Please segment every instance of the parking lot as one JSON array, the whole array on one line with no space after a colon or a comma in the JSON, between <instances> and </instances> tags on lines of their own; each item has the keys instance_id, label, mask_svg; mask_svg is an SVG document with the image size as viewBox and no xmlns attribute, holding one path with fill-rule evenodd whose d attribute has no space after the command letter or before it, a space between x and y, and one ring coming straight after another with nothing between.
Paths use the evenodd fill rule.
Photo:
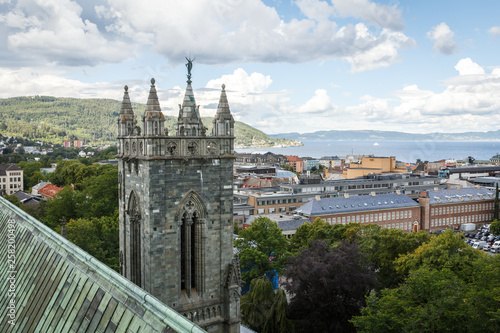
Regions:
<instances>
[{"instance_id":1,"label":"parking lot","mask_svg":"<svg viewBox=\"0 0 500 333\"><path fill-rule=\"evenodd\" d=\"M500 236L494 235L490 233L488 229L484 228L477 231L469 232L464 233L466 243L474 248L488 252L492 254L496 254L500 252Z\"/></svg>"}]
</instances>

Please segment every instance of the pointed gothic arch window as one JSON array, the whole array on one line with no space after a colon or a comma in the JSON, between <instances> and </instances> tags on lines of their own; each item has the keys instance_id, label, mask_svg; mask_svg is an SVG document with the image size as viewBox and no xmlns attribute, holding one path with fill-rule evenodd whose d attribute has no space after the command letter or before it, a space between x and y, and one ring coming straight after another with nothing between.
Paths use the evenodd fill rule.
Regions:
<instances>
[{"instance_id":1,"label":"pointed gothic arch window","mask_svg":"<svg viewBox=\"0 0 500 333\"><path fill-rule=\"evenodd\" d=\"M155 121L154 124L154 135L158 135L159 133L159 128L158 121Z\"/></svg>"},{"instance_id":2,"label":"pointed gothic arch window","mask_svg":"<svg viewBox=\"0 0 500 333\"><path fill-rule=\"evenodd\" d=\"M132 191L129 198L127 213L128 214L129 224L128 226L130 231L129 233L130 237L129 239L130 249L130 278L132 282L141 287L141 217L141 212L140 208L139 199L135 192Z\"/></svg>"},{"instance_id":3,"label":"pointed gothic arch window","mask_svg":"<svg viewBox=\"0 0 500 333\"><path fill-rule=\"evenodd\" d=\"M180 202L177 214L180 226L180 266L181 270L180 279L180 290L185 292L187 296L191 296L192 292L204 292L204 272L203 270L205 258L205 246L204 242L205 228L205 221L207 214L203 199L195 192L191 190L184 197Z\"/></svg>"},{"instance_id":4,"label":"pointed gothic arch window","mask_svg":"<svg viewBox=\"0 0 500 333\"><path fill-rule=\"evenodd\" d=\"M196 129L194 126L192 129L192 136L196 136L197 135L196 130Z\"/></svg>"}]
</instances>

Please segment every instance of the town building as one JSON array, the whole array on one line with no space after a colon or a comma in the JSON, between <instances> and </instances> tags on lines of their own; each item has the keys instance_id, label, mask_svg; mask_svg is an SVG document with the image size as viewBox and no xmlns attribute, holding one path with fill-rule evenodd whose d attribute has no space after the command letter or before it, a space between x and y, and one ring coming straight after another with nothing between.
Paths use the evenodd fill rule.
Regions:
<instances>
[{"instance_id":1,"label":"town building","mask_svg":"<svg viewBox=\"0 0 500 333\"><path fill-rule=\"evenodd\" d=\"M69 140L65 140L63 144L64 148L70 148L71 146L71 141Z\"/></svg>"},{"instance_id":2,"label":"town building","mask_svg":"<svg viewBox=\"0 0 500 333\"><path fill-rule=\"evenodd\" d=\"M302 158L304 166L304 171L319 170L319 160L308 157L304 157Z\"/></svg>"},{"instance_id":3,"label":"town building","mask_svg":"<svg viewBox=\"0 0 500 333\"><path fill-rule=\"evenodd\" d=\"M308 217L312 223L318 217L331 224L344 224L351 223L376 224L385 228L395 228L407 231L424 230L430 232L447 228L458 230L461 224L468 223L473 223L479 226L490 223L493 218L495 192L484 187L437 189L422 192L417 201L403 194L398 193L363 196L351 196L347 194L343 197L331 198L322 198L318 196L314 199L309 201L296 210L298 214Z\"/></svg>"},{"instance_id":4,"label":"town building","mask_svg":"<svg viewBox=\"0 0 500 333\"><path fill-rule=\"evenodd\" d=\"M75 148L83 148L83 140L74 140L73 144Z\"/></svg>"},{"instance_id":5,"label":"town building","mask_svg":"<svg viewBox=\"0 0 500 333\"><path fill-rule=\"evenodd\" d=\"M395 173L407 173L407 169L406 166L396 164L396 160L394 156L389 157L385 157L363 156L360 163L351 163L348 168L344 170L343 177L347 179L352 179L372 174Z\"/></svg>"},{"instance_id":6,"label":"town building","mask_svg":"<svg viewBox=\"0 0 500 333\"><path fill-rule=\"evenodd\" d=\"M343 196L347 193L352 196L357 195L368 195L372 193L379 194L400 192L413 197L418 197L422 191L437 188L445 188L447 185L443 183L440 178L408 174L393 174L391 175L371 175L356 179L344 179L328 181L312 182L297 184L280 184L280 191L292 194L301 194L308 193L313 196L318 195L323 196L334 197Z\"/></svg>"},{"instance_id":7,"label":"town building","mask_svg":"<svg viewBox=\"0 0 500 333\"><path fill-rule=\"evenodd\" d=\"M274 166L279 165L288 165L288 159L283 155L279 154L275 154L268 152L263 154L257 153L236 153L235 160L236 164L251 165L253 166L268 165Z\"/></svg>"},{"instance_id":8,"label":"town building","mask_svg":"<svg viewBox=\"0 0 500 333\"><path fill-rule=\"evenodd\" d=\"M461 224L468 223L474 223L480 225L492 222L494 204L495 192L478 186L470 188L459 188L432 190L423 192L418 201L422 206L422 218L421 225L424 230L428 230L448 228L458 229Z\"/></svg>"},{"instance_id":9,"label":"town building","mask_svg":"<svg viewBox=\"0 0 500 333\"><path fill-rule=\"evenodd\" d=\"M240 314L239 305L241 286L239 262L233 258L233 198L234 120L231 114L224 84L221 92L218 107L214 118L212 135L207 134L196 103L191 83L192 62L188 61L188 80L174 135L169 134L165 127L165 119L160 107L154 79L152 80L143 120L142 132L138 129L126 85L118 121L119 212L121 273L134 283L210 332L240 332Z\"/></svg>"},{"instance_id":10,"label":"town building","mask_svg":"<svg viewBox=\"0 0 500 333\"><path fill-rule=\"evenodd\" d=\"M500 175L500 166L475 166L471 167L445 167L441 169L442 177L451 180L461 180L472 181L478 177L486 177L491 176Z\"/></svg>"},{"instance_id":11,"label":"town building","mask_svg":"<svg viewBox=\"0 0 500 333\"><path fill-rule=\"evenodd\" d=\"M330 224L340 224L344 225L350 223L375 224L385 228L393 228L400 229L407 232L420 230L420 220L421 210L420 205L406 195L393 193L385 194L353 197L348 195L344 197L330 198L317 198L308 202L297 210L297 213L308 218L312 223L316 218L320 218Z\"/></svg>"},{"instance_id":12,"label":"town building","mask_svg":"<svg viewBox=\"0 0 500 333\"><path fill-rule=\"evenodd\" d=\"M490 158L490 162L493 164L498 165L500 164L500 154L497 154L495 155Z\"/></svg>"},{"instance_id":13,"label":"town building","mask_svg":"<svg viewBox=\"0 0 500 333\"><path fill-rule=\"evenodd\" d=\"M64 189L64 187L60 187L55 185L51 183L48 183L42 187L37 190L37 194L41 195L43 199L50 200L54 199L58 197L58 193ZM32 190L32 195L33 193L33 188Z\"/></svg>"},{"instance_id":14,"label":"town building","mask_svg":"<svg viewBox=\"0 0 500 333\"><path fill-rule=\"evenodd\" d=\"M20 190L23 190L24 186L23 177L23 170L17 166L13 164L2 164L0 167L0 191L4 192L5 194L10 195Z\"/></svg>"},{"instance_id":15,"label":"town building","mask_svg":"<svg viewBox=\"0 0 500 333\"><path fill-rule=\"evenodd\" d=\"M24 146L24 153L27 154L39 154L40 152L40 147L36 146Z\"/></svg>"},{"instance_id":16,"label":"town building","mask_svg":"<svg viewBox=\"0 0 500 333\"><path fill-rule=\"evenodd\" d=\"M264 188L249 190L240 189L234 192L234 200L235 204L244 204L253 207L252 211L249 215L259 215L277 213L291 214L299 207L311 199L311 194L293 194L280 191L278 187L273 187L271 188Z\"/></svg>"},{"instance_id":17,"label":"town building","mask_svg":"<svg viewBox=\"0 0 500 333\"><path fill-rule=\"evenodd\" d=\"M21 204L25 205L26 206L38 207L42 198L40 195L33 195L25 192L21 190L18 191L13 193L12 195L16 196Z\"/></svg>"},{"instance_id":18,"label":"town building","mask_svg":"<svg viewBox=\"0 0 500 333\"><path fill-rule=\"evenodd\" d=\"M478 177L473 180L473 182L476 186L477 185L491 189L496 189L497 183L500 187L500 177Z\"/></svg>"},{"instance_id":19,"label":"town building","mask_svg":"<svg viewBox=\"0 0 500 333\"><path fill-rule=\"evenodd\" d=\"M288 161L288 166L292 168L294 172L300 173L304 172L304 161L300 158L298 156L292 155L285 155Z\"/></svg>"}]
</instances>

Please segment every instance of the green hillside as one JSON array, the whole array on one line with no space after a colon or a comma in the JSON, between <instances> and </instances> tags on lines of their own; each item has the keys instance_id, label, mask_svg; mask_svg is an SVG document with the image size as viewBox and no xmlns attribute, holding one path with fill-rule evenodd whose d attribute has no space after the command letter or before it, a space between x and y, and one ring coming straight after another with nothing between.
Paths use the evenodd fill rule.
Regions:
<instances>
[{"instance_id":1,"label":"green hillside","mask_svg":"<svg viewBox=\"0 0 500 333\"><path fill-rule=\"evenodd\" d=\"M114 143L117 130L117 118L120 110L121 102L109 99L93 99L59 98L47 96L35 96L31 97L17 97L5 99L0 99L0 134L18 136L33 140L55 143L61 143L65 140L83 140L87 143L100 143L107 144ZM241 122L235 122L235 146L248 146L269 147L277 145L299 145L298 141L270 137L261 131ZM132 103L136 115L141 119L145 106L144 104ZM173 134L176 117L166 116L166 125ZM212 118L203 118L203 122L210 133L212 128Z\"/></svg>"}]
</instances>

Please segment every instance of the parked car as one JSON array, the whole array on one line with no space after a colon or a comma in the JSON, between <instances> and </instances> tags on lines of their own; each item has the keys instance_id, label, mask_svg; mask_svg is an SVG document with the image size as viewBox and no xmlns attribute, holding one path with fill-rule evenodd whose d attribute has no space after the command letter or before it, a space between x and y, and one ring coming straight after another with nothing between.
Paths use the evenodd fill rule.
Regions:
<instances>
[{"instance_id":1,"label":"parked car","mask_svg":"<svg viewBox=\"0 0 500 333\"><path fill-rule=\"evenodd\" d=\"M496 240L498 241L495 241L491 247L490 251L493 253L498 253L500 250L500 240Z\"/></svg>"},{"instance_id":2,"label":"parked car","mask_svg":"<svg viewBox=\"0 0 500 333\"><path fill-rule=\"evenodd\" d=\"M483 248L486 244L486 242L484 241L477 241L475 242L474 243L473 248L476 249L482 250Z\"/></svg>"},{"instance_id":3,"label":"parked car","mask_svg":"<svg viewBox=\"0 0 500 333\"><path fill-rule=\"evenodd\" d=\"M485 246L484 244L483 251L490 251L491 247L491 245L487 244Z\"/></svg>"}]
</instances>

